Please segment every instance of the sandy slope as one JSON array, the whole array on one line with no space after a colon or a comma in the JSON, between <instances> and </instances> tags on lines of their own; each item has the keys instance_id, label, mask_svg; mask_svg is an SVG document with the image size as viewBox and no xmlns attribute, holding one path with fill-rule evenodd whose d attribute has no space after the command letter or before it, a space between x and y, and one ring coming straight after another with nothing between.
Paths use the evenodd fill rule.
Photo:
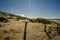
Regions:
<instances>
[{"instance_id":1,"label":"sandy slope","mask_svg":"<svg viewBox=\"0 0 60 40\"><path fill-rule=\"evenodd\" d=\"M0 40L10 39L9 40L23 40L23 36L24 36L24 28L25 28L25 22L22 22L23 20L20 20L20 21L11 21L6 23L0 23ZM28 22L28 24L27 24L27 37L26 37L27 40L49 40L49 37L46 35L46 33L44 32L44 24L41 23L31 23L31 22ZM49 25L47 25L47 32L49 30L49 27L52 27L53 26L53 28L52 29L54 29L54 27L56 28L56 26L53 26L53 24L49 24ZM56 33L56 30L54 30L52 31L53 33L50 33L50 34L52 38L54 37L52 36L54 33ZM55 24L54 24L55 25Z\"/></svg>"},{"instance_id":2,"label":"sandy slope","mask_svg":"<svg viewBox=\"0 0 60 40\"><path fill-rule=\"evenodd\" d=\"M49 24L48 23L49 23L51 22L45 19L39 19L41 18L35 19L31 19L23 17L10 14L2 12L0 12L0 40L23 40L24 39L24 35L25 21L27 21L28 22L27 27L26 31L27 29L26 34L26 40L52 40L56 40L60 38L60 36L58 36L57 29L56 31L57 25L53 23ZM52 39L49 39L48 35L47 35L45 31L44 33L44 29L45 25L43 24L42 23L47 23L46 32L47 30L47 32L51 38ZM60 22L60 21L56 21L56 22ZM30 23L33 22L35 23ZM41 23L39 23L40 21ZM30 20L30 21L29 22L29 20Z\"/></svg>"}]
</instances>

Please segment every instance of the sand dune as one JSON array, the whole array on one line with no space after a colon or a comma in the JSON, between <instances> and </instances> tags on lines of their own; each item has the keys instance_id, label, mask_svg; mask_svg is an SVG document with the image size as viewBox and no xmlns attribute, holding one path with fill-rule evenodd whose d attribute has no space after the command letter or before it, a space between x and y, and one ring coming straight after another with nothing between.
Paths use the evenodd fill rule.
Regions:
<instances>
[{"instance_id":1,"label":"sand dune","mask_svg":"<svg viewBox=\"0 0 60 40\"><path fill-rule=\"evenodd\" d=\"M58 39L59 40L60 39L60 36L57 35L59 35L57 30L56 30L57 29L57 24L54 23L50 23L51 21L45 19L38 19L38 20L37 19L30 19L25 17L17 16L16 15L13 15L11 14L11 15L10 14L5 14L5 13L3 13L4 15L2 15L2 12L0 12L0 14L1 16L0 16L0 40L23 40L24 39L24 29L25 29L25 22L29 22L27 23L27 29L26 29L26 40L57 40ZM46 32L44 32L44 29L45 29L45 23L48 24L46 25L46 31L47 31L47 33ZM47 33L50 35L48 36ZM49 36L52 38L49 38ZM1 19L2 18L2 20ZM42 21L42 20L44 20ZM10 15L10 16L9 15ZM3 20L3 21L2 20ZM59 22L60 22L60 21ZM59 24L59 23L58 23Z\"/></svg>"}]
</instances>

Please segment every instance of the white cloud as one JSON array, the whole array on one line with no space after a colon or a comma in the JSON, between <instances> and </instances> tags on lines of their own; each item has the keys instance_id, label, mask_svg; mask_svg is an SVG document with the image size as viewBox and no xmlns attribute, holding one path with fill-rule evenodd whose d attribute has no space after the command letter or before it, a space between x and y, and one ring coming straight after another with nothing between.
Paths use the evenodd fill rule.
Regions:
<instances>
[{"instance_id":1,"label":"white cloud","mask_svg":"<svg viewBox=\"0 0 60 40\"><path fill-rule=\"evenodd\" d=\"M20 14L20 16L26 16L24 14Z\"/></svg>"},{"instance_id":2,"label":"white cloud","mask_svg":"<svg viewBox=\"0 0 60 40\"><path fill-rule=\"evenodd\" d=\"M24 16L22 17L26 16L24 14L20 14L16 13L15 15Z\"/></svg>"},{"instance_id":3,"label":"white cloud","mask_svg":"<svg viewBox=\"0 0 60 40\"><path fill-rule=\"evenodd\" d=\"M29 16L22 14L17 14L17 13L14 15L19 15L19 16L31 18L36 18L34 17Z\"/></svg>"},{"instance_id":4,"label":"white cloud","mask_svg":"<svg viewBox=\"0 0 60 40\"><path fill-rule=\"evenodd\" d=\"M19 14L18 13L14 14L17 15L30 18L38 18L38 17L34 17L23 14ZM50 16L52 17L40 17L41 18L52 19L60 18L60 17L54 17Z\"/></svg>"}]
</instances>

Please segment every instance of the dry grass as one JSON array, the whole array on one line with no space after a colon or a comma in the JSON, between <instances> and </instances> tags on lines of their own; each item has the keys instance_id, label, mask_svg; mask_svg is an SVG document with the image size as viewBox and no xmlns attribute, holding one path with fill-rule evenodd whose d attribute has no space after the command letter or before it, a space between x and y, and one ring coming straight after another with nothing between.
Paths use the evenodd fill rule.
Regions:
<instances>
[{"instance_id":1,"label":"dry grass","mask_svg":"<svg viewBox=\"0 0 60 40\"><path fill-rule=\"evenodd\" d=\"M24 22L21 22L22 20L19 21L12 21L7 23L0 23L1 26L0 28L0 40L4 40L6 38L11 40L23 40L23 35L24 35L24 27L25 27L25 23ZM27 40L49 40L48 36L46 35L46 33L44 32L44 24L41 23L30 23L29 21L27 25L27 37L26 38ZM54 33L56 33L56 30L52 30L52 29L54 29L54 27L56 28L56 26L54 26L55 24L53 25L53 24L49 24L47 26L47 32L51 35L52 39L54 36L53 37ZM49 31L51 32L50 34ZM54 27L51 26L54 26ZM52 33L52 32L54 32ZM50 29L49 28L50 28ZM50 30L51 29L51 30ZM55 31L55 32L54 31ZM56 34L55 35L56 35Z\"/></svg>"},{"instance_id":2,"label":"dry grass","mask_svg":"<svg viewBox=\"0 0 60 40\"><path fill-rule=\"evenodd\" d=\"M58 40L59 40L60 36L58 36L56 28L57 28L57 25L55 23L50 23L51 22L45 19L42 19L42 18L40 19L40 18L37 18L37 19L29 19L29 18L25 18L25 17L19 17L19 16L16 16L11 14L5 14L5 13L1 14L2 12L0 12L1 15L3 16L0 16L0 17L3 17L9 20L8 21L4 22L4 20L2 22L0 22L0 40L23 40L24 36L25 21L27 21L29 23L27 24L27 33L26 33L26 38L27 40L57 40L58 37ZM45 24L47 24L47 27L46 30L48 34L51 36L51 39L49 39L49 37L47 36L47 34L44 32L44 26L45 26ZM4 14L4 15L3 14ZM59 22L60 22L60 21Z\"/></svg>"}]
</instances>

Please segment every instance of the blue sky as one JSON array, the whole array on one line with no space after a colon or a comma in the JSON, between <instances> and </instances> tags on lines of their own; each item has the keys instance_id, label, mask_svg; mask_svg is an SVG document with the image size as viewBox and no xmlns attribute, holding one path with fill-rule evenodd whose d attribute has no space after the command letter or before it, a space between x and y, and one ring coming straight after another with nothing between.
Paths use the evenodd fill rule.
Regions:
<instances>
[{"instance_id":1,"label":"blue sky","mask_svg":"<svg viewBox=\"0 0 60 40\"><path fill-rule=\"evenodd\" d=\"M0 0L0 11L7 12L13 14L15 14L29 17L34 17L47 18L60 18L60 0Z\"/></svg>"}]
</instances>

